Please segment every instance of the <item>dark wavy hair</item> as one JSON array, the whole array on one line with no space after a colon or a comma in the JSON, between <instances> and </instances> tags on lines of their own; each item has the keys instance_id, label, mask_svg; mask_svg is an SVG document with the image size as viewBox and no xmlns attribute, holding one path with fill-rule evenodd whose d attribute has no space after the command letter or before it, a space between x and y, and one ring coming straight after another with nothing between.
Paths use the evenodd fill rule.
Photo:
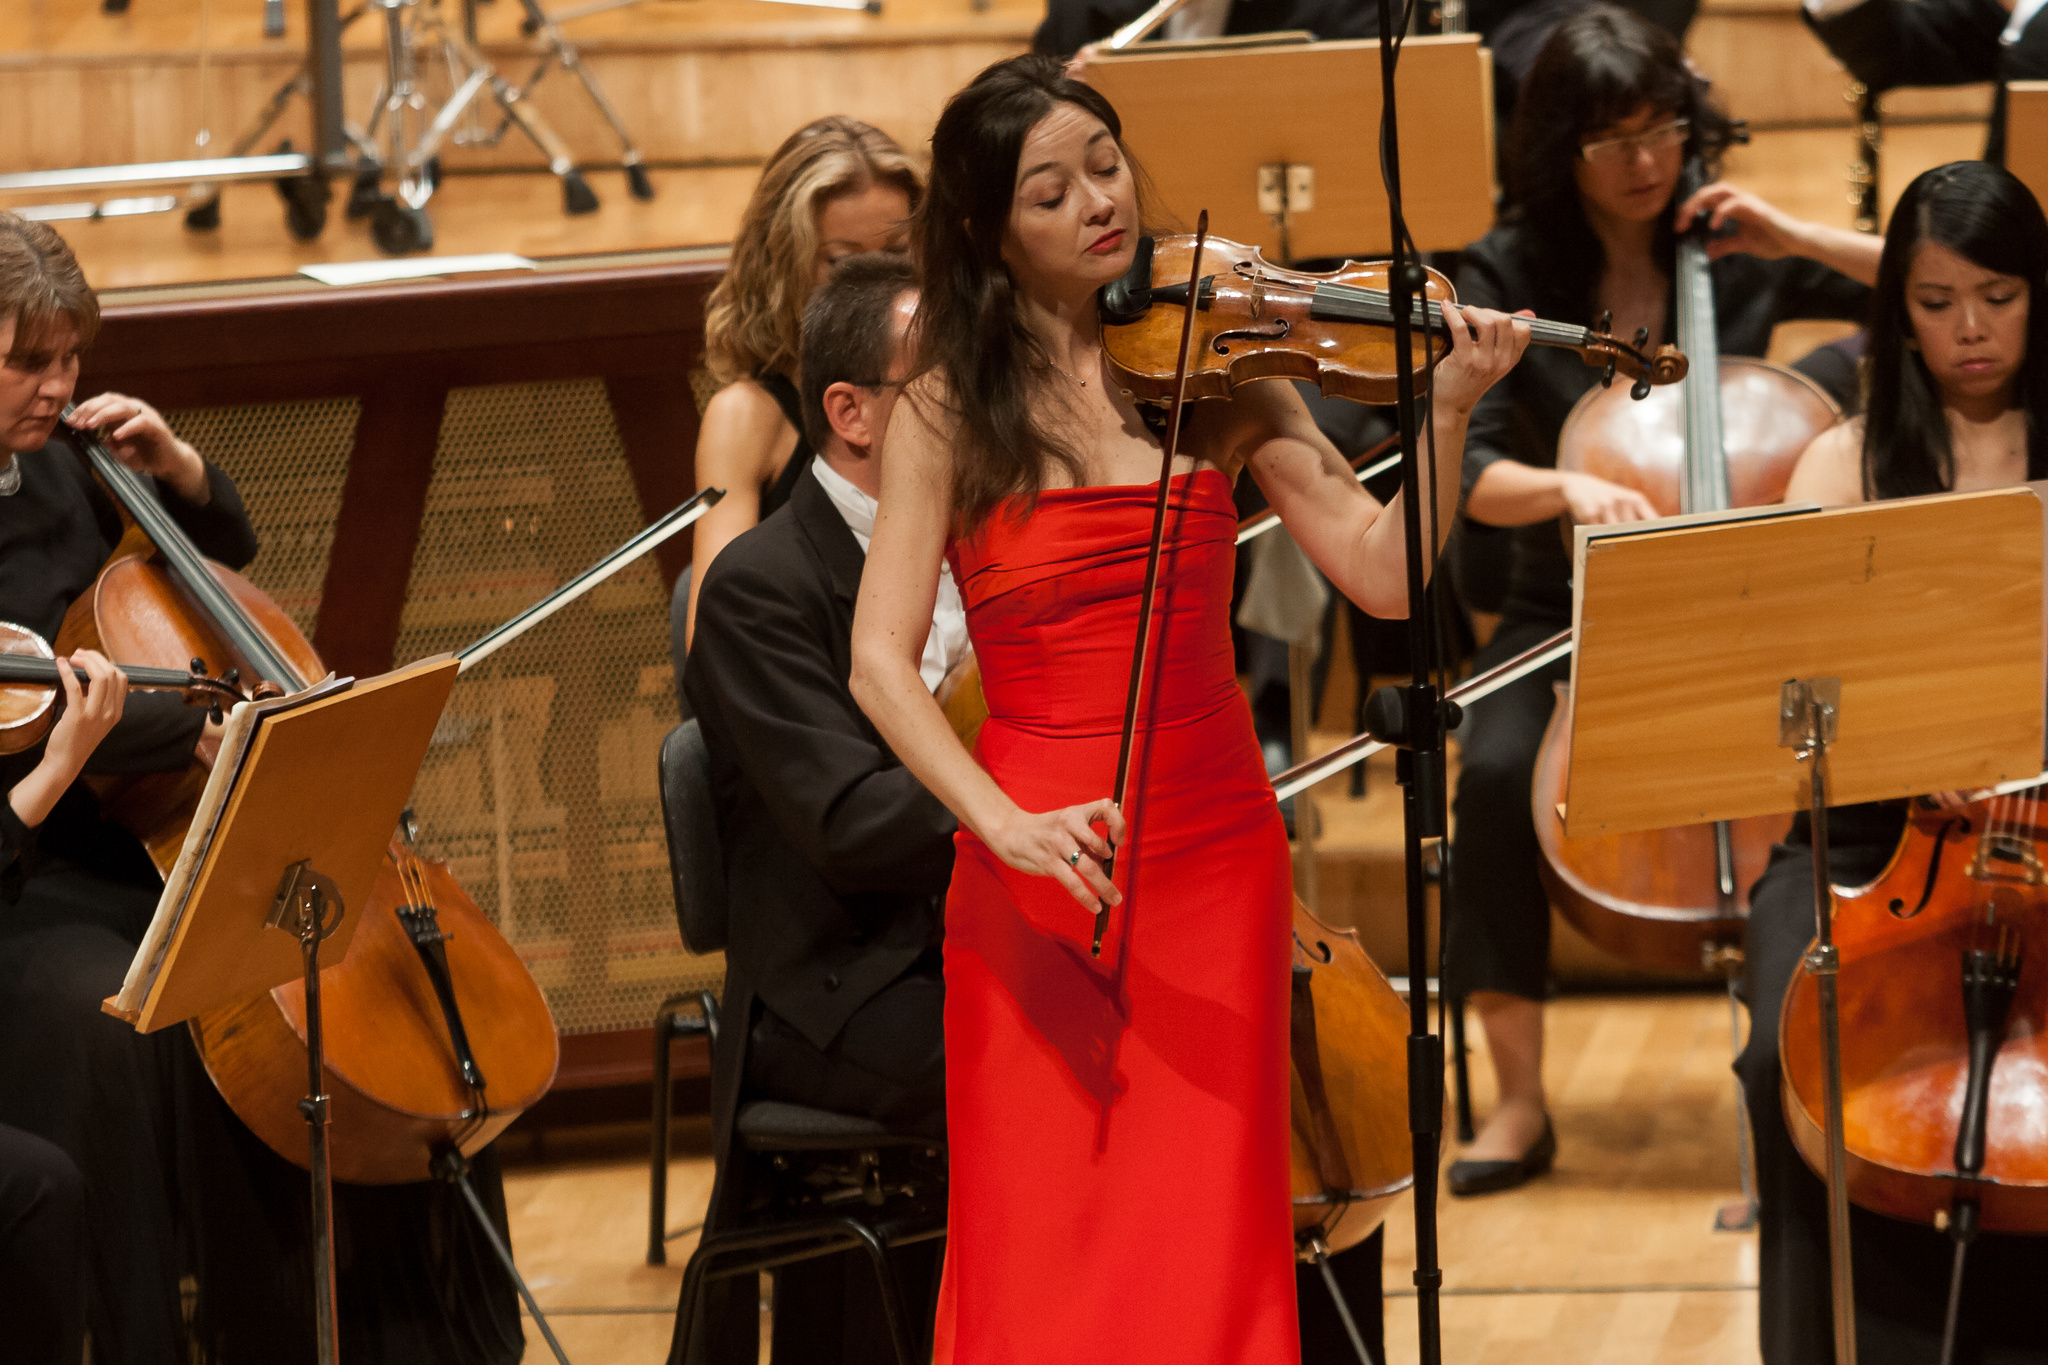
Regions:
<instances>
[{"instance_id":1,"label":"dark wavy hair","mask_svg":"<svg viewBox=\"0 0 2048 1365\"><path fill-rule=\"evenodd\" d=\"M2028 478L2048 478L2048 442L2041 419L2048 414L2048 220L2031 192L2005 168L1982 161L1960 161L1925 171L1909 184L1896 205L1886 235L1873 298L1863 379L1866 403L1862 461L1865 497L1886 498L1947 491L1953 482L1953 454L1942 395L1916 347L1906 299L1906 280L1916 251L1925 242L1938 243L1987 270L2024 279L2029 289L2025 356L2015 377L2015 399L2028 415Z\"/></svg>"},{"instance_id":2,"label":"dark wavy hair","mask_svg":"<svg viewBox=\"0 0 2048 1365\"><path fill-rule=\"evenodd\" d=\"M1526 224L1532 233L1531 250L1567 297L1589 316L1605 253L1586 218L1574 173L1583 140L1649 106L1691 120L1685 156L1711 178L1723 149L1738 137L1737 126L1709 96L1704 81L1690 68L1676 40L1667 31L1626 10L1604 3L1579 11L1558 25L1541 49L1519 89L1508 137L1508 204L1510 216ZM1668 217L1661 221L1654 251L1668 270L1675 260L1675 240Z\"/></svg>"},{"instance_id":3,"label":"dark wavy hair","mask_svg":"<svg viewBox=\"0 0 2048 1365\"><path fill-rule=\"evenodd\" d=\"M913 244L924 281L915 323L917 375L938 374L954 427L951 498L958 528L969 535L1010 497L1036 500L1049 466L1063 467L1078 484L1084 475L1078 456L1050 432L1033 402L1055 394L1053 363L1020 317L1016 285L1001 254L1022 146L1030 130L1060 103L1075 105L1108 126L1142 195L1143 184L1121 141L1121 120L1109 102L1091 86L1066 78L1061 60L1032 53L989 66L948 102L934 130L926 197L913 220Z\"/></svg>"}]
</instances>

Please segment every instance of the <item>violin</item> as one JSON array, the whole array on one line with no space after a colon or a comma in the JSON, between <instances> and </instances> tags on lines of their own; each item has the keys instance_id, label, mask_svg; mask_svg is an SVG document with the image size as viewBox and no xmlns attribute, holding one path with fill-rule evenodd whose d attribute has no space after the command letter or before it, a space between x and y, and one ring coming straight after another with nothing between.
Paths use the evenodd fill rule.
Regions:
<instances>
[{"instance_id":1,"label":"violin","mask_svg":"<svg viewBox=\"0 0 2048 1365\"><path fill-rule=\"evenodd\" d=\"M2048 1134L2039 1121L2048 1097L2048 814L2042 789L2034 788L1948 810L1917 800L1886 870L1865 887L1837 889L1832 934L1840 955L1839 992L1848 1195L1854 1203L1920 1225L2018 1233L2048 1233ZM1817 982L1803 964L1789 984L1779 1029L1786 1125L1807 1164L1823 1173L1827 1162Z\"/></svg>"},{"instance_id":2,"label":"violin","mask_svg":"<svg viewBox=\"0 0 2048 1365\"><path fill-rule=\"evenodd\" d=\"M438 1155L451 1149L470 1157L546 1091L555 1073L560 1044L544 996L510 945L444 868L419 857L409 830L395 835L345 958L322 969L323 1091L329 1095L333 1178L357 1184L426 1180ZM291 618L248 579L204 558L159 503L147 480L120 463L92 435L69 433L130 524L93 586L74 603L59 634L59 649L85 647L146 664L207 659L258 696L297 693L329 672ZM296 980L248 1001L203 1014L189 1024L207 1073L237 1116L273 1150L303 1167L308 1165L308 1132L300 1109L308 1076L302 984ZM109 815L136 834L163 872L176 860L208 772L197 761L184 773L92 780Z\"/></svg>"},{"instance_id":3,"label":"violin","mask_svg":"<svg viewBox=\"0 0 2048 1365\"><path fill-rule=\"evenodd\" d=\"M1614 392L1590 389L1572 409L1560 433L1557 468L1583 472L1642 492L1663 516L1780 502L1799 455L1814 438L1840 420L1840 410L1821 388L1795 371L1761 360L1720 356L1711 277L1702 238L1696 230L1679 239L1675 269L1677 338L1691 365L1682 382L1639 403L1622 402ZM1789 824L1785 816L1759 817L1602 837L1566 838L1560 814L1569 769L1572 705L1568 685L1558 684L1559 698L1539 751L1531 791L1532 817L1542 854L1537 866L1552 902L1583 936L1623 960L1643 966L1684 971L1735 968L1745 930L1748 893Z\"/></svg>"},{"instance_id":4,"label":"violin","mask_svg":"<svg viewBox=\"0 0 2048 1365\"><path fill-rule=\"evenodd\" d=\"M62 688L55 652L39 634L13 623L0 621L0 754L20 753L44 739L56 721ZM218 718L221 707L244 699L240 690L227 680L208 676L199 667L183 672L172 669L117 665L122 668L128 690L156 690L182 693L188 704L210 707ZM71 664L73 675L82 684L90 680L83 669Z\"/></svg>"},{"instance_id":5,"label":"violin","mask_svg":"<svg viewBox=\"0 0 2048 1365\"><path fill-rule=\"evenodd\" d=\"M1238 384L1277 377L1315 382L1327 396L1380 405L1396 402L1397 369L1387 263L1347 262L1337 270L1319 273L1291 270L1265 261L1258 248L1206 236L1201 262L1214 271L1192 281L1195 237L1141 238L1130 271L1100 291L1103 349L1121 386L1136 402L1169 402L1175 397L1183 315L1191 294L1196 301L1192 349L1185 376L1186 398L1226 398ZM1685 378L1687 356L1670 344L1649 352L1594 329L1538 320L1530 321L1531 342L1575 351L1609 381L1619 372L1634 381L1628 391L1637 398ZM1449 279L1427 269L1423 297L1413 303L1410 368L1424 391L1430 366L1448 351L1444 306L1456 300Z\"/></svg>"}]
</instances>

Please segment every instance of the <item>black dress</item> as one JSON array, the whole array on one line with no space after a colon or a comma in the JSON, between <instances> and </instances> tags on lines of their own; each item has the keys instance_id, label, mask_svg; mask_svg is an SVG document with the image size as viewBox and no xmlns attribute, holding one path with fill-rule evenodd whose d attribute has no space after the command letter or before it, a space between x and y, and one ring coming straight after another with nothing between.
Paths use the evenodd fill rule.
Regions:
<instances>
[{"instance_id":1,"label":"black dress","mask_svg":"<svg viewBox=\"0 0 2048 1365\"><path fill-rule=\"evenodd\" d=\"M799 435L794 449L778 474L764 486L760 499L759 520L764 520L788 501L797 482L808 468L813 451L805 434L800 396L795 384L788 376L775 372L764 372L755 379L770 395Z\"/></svg>"},{"instance_id":2,"label":"black dress","mask_svg":"<svg viewBox=\"0 0 2048 1365\"><path fill-rule=\"evenodd\" d=\"M182 1027L144 1035L99 1009L117 990L159 898L160 878L136 838L104 817L85 782L66 791L41 827L29 832L0 800L0 1120L58 1146L83 1174L86 1200L87 1315L100 1365L183 1365L193 1359L274 1363L312 1359L307 1177L257 1141L218 1097ZM516 1298L451 1196L441 1189L336 1187L343 1350L350 1360L513 1363L522 1353ZM68 605L90 585L122 531L115 507L67 446L56 441L19 459L22 486L0 502L0 615L54 640ZM205 716L169 695L138 693L88 762L87 774L170 772L189 765ZM233 482L209 465L209 503L197 507L158 484L157 497L203 553L235 567L252 559L257 545ZM11 788L40 760L41 747L0 760L0 792ZM483 1162L483 1197L503 1210L495 1165ZM8 1323L0 1321L0 1359L17 1360ZM189 1275L198 1289L188 1321L180 1284Z\"/></svg>"},{"instance_id":3,"label":"black dress","mask_svg":"<svg viewBox=\"0 0 2048 1365\"><path fill-rule=\"evenodd\" d=\"M1481 989L1541 1000L1547 992L1550 920L1548 901L1537 871L1540 853L1529 807L1534 760L1554 705L1553 685L1568 675L1568 663L1560 662L1469 707L1460 733L1460 775L1455 798L1454 869L1445 955L1449 986L1460 997ZM1466 495L1489 464L1508 458L1536 468L1555 468L1559 435L1572 406L1598 381L1599 372L1565 349L1532 346L1519 364L1478 402L1468 428L1464 472ZM1730 256L1711 265L1720 351L1733 356L1761 356L1776 322L1798 318L1859 319L1867 305L1869 289L1814 261ZM1558 523L1549 520L1513 529L1506 584L1490 594L1465 573L1459 587L1501 597L1499 627L1473 667L1490 668L1571 625L1570 559ZM1527 229L1510 222L1496 228L1463 254L1455 285L1461 302L1506 311L1529 308L1547 320L1591 324L1589 301L1561 294Z\"/></svg>"}]
</instances>

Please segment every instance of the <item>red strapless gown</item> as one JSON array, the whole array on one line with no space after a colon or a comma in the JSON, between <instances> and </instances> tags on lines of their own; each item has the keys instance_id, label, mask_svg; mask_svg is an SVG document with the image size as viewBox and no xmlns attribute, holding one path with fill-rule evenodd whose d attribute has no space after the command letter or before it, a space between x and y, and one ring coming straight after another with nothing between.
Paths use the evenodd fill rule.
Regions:
<instances>
[{"instance_id":1,"label":"red strapless gown","mask_svg":"<svg viewBox=\"0 0 2048 1365\"><path fill-rule=\"evenodd\" d=\"M1228 623L1236 524L1229 480L1207 470L1176 478L1154 618L1156 683L1143 703L1128 814L1132 836L1115 870L1126 901L1112 913L1100 960L1088 956L1092 919L1054 880L1015 872L963 829L946 910L946 1056L951 1172L950 1229L936 1335L938 1365L1285 1365L1298 1359L1289 1180L1287 1015L1292 878L1284 829L1234 673ZM1111 795L1156 485L1046 491L1027 520L999 512L976 538L950 547L990 707L977 757L1022 808L1040 812Z\"/></svg>"}]
</instances>

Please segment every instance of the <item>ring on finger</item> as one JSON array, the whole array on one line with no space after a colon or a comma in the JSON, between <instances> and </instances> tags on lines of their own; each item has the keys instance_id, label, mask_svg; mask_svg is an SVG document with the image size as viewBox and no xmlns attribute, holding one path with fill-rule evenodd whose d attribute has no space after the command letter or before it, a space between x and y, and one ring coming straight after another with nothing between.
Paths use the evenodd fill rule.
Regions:
<instances>
[{"instance_id":1,"label":"ring on finger","mask_svg":"<svg viewBox=\"0 0 2048 1365\"><path fill-rule=\"evenodd\" d=\"M1077 868L1082 856L1081 850L1077 848L1066 860L1070 867Z\"/></svg>"}]
</instances>

